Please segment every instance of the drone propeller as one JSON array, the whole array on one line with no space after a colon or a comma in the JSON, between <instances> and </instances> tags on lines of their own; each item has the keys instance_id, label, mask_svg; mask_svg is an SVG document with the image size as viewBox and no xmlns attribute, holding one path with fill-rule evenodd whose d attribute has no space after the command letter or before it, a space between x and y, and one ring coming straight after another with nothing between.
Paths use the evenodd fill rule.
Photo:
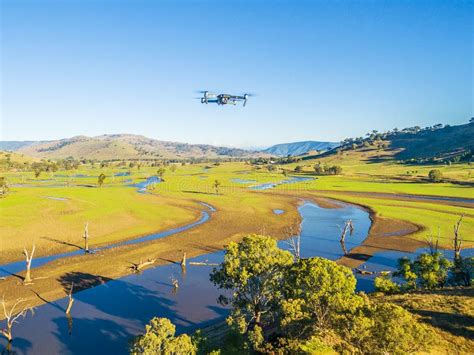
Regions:
<instances>
[{"instance_id":1,"label":"drone propeller","mask_svg":"<svg viewBox=\"0 0 474 355\"><path fill-rule=\"evenodd\" d=\"M245 107L247 103L247 101L249 97L252 97L257 96L255 94L251 93L246 93L242 96L244 97L243 107Z\"/></svg>"}]
</instances>

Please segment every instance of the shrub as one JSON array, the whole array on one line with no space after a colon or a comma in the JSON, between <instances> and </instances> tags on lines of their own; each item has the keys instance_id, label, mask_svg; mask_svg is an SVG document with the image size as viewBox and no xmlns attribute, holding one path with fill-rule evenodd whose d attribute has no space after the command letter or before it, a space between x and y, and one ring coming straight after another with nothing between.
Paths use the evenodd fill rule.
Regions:
<instances>
[{"instance_id":1,"label":"shrub","mask_svg":"<svg viewBox=\"0 0 474 355\"><path fill-rule=\"evenodd\" d=\"M387 354L392 353L396 354L413 353L424 349L432 340L431 334L426 327L417 322L409 312L399 306L386 302L382 302L373 304L367 303L356 313L349 318L349 322L345 328L345 337L351 346L355 348L364 354Z\"/></svg>"},{"instance_id":2,"label":"shrub","mask_svg":"<svg viewBox=\"0 0 474 355\"><path fill-rule=\"evenodd\" d=\"M389 277L385 276L379 276L381 277L376 277L374 281L375 290L381 292L389 294L395 293L400 291L400 286L391 280Z\"/></svg>"},{"instance_id":3,"label":"shrub","mask_svg":"<svg viewBox=\"0 0 474 355\"><path fill-rule=\"evenodd\" d=\"M171 323L169 319L154 317L146 327L146 333L143 335L136 338L130 349L131 354L168 354L181 355L196 354L196 348L191 339L187 334L183 334L176 337L175 332L176 327Z\"/></svg>"},{"instance_id":4,"label":"shrub","mask_svg":"<svg viewBox=\"0 0 474 355\"><path fill-rule=\"evenodd\" d=\"M428 174L428 179L432 182L437 183L435 182L440 182L442 179L442 175L441 171L437 169L432 169L434 170L430 170Z\"/></svg>"}]
</instances>

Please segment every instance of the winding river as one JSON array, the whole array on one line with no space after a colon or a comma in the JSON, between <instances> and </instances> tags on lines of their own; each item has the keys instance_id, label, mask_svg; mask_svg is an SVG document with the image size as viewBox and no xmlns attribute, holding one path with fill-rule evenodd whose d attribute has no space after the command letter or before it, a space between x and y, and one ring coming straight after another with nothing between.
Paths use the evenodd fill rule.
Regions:
<instances>
[{"instance_id":1,"label":"winding river","mask_svg":"<svg viewBox=\"0 0 474 355\"><path fill-rule=\"evenodd\" d=\"M38 307L34 316L28 315L26 319L15 325L15 337L12 348L19 353L101 354L105 352L127 353L127 345L130 338L142 332L146 323L154 316L168 317L175 323L179 332L189 332L226 317L228 310L217 304L216 300L220 293L209 281L209 275L213 266L188 265L184 274L179 264L169 264L149 269L138 275L131 275L76 293L71 319L65 317L64 309L68 299L63 299ZM326 209L308 202L298 207L302 217L301 234L301 251L303 257L320 256L335 260L343 255L339 240L340 230L347 219L352 218L355 228L353 235L348 237L346 244L348 249L360 244L367 234L371 223L368 213L359 207L343 204L334 209ZM223 251L194 258L189 262L221 263L223 256ZM179 289L175 293L171 283L171 276L179 280ZM90 283L98 279L98 275L83 275ZM283 240L278 243L283 248L289 247ZM207 220L210 214L206 211L202 211L207 215ZM3 338L0 344L5 345Z\"/></svg>"},{"instance_id":2,"label":"winding river","mask_svg":"<svg viewBox=\"0 0 474 355\"><path fill-rule=\"evenodd\" d=\"M49 354L53 353L70 354L101 354L106 353L127 354L128 345L131 338L143 332L145 325L153 316L168 317L177 327L177 332L191 332L196 329L224 319L229 311L215 302L221 292L209 280L209 274L212 270L212 266L192 265L192 262L215 264L222 262L224 253L221 251L200 256L189 260L188 267L184 270L177 264L163 265L148 269L139 274L135 274L102 283L99 275L82 275L85 280L98 286L75 293L75 301L70 318L65 316L66 298L51 302L37 308L34 316L29 316L15 325L12 350L20 353ZM301 253L303 257L321 256L336 261L344 254L338 239L346 220L351 219L354 225L354 234L346 236L346 247L348 251L361 244L368 234L371 224L369 213L360 207L339 202L337 208L327 209L310 202L305 202L297 209L302 217L301 230ZM209 220L213 207L203 203L204 209L198 221L183 227L106 246L100 250L126 244L133 244L165 237L199 225ZM386 270L396 265L397 258L403 256L395 251L376 255L365 264L369 270ZM356 274L359 290L371 291L373 285L372 278ZM74 252L35 259L35 266L60 258L82 253L82 249ZM21 271L24 267L24 261L1 266L0 272L9 273ZM179 289L175 290L171 283L171 278L176 278L179 282ZM284 241L279 241L279 247L287 249L289 245ZM7 345L3 337L0 341L0 349ZM276 214L286 213L281 210L274 210ZM0 327L4 326L4 321L0 321ZM139 189L144 186L135 186Z\"/></svg>"}]
</instances>

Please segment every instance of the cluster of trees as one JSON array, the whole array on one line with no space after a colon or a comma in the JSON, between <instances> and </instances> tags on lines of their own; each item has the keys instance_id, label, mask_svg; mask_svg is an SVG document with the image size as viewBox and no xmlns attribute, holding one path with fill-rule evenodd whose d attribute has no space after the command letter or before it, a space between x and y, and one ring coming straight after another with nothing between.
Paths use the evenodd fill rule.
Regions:
<instances>
[{"instance_id":1,"label":"cluster of trees","mask_svg":"<svg viewBox=\"0 0 474 355\"><path fill-rule=\"evenodd\" d=\"M388 293L392 293L408 291L418 289L433 289L448 286L469 286L473 284L474 274L474 257L468 257L465 258L461 257L456 259L452 262L443 256L441 252L433 252L420 254L415 260L411 260L407 257L400 258L398 261L398 269L393 276L402 278L403 282L399 283L394 282L389 276L380 276L375 279L375 287L377 291Z\"/></svg>"},{"instance_id":2,"label":"cluster of trees","mask_svg":"<svg viewBox=\"0 0 474 355\"><path fill-rule=\"evenodd\" d=\"M447 286L471 286L474 282L474 257L463 257L461 254L462 239L460 235L460 229L463 218L462 216L454 227L453 247L454 257L453 263L447 259L438 249L438 240L434 243L431 237L428 240L429 252L420 254L415 260L411 260L407 257L400 258L398 261L398 267L393 276L401 278L404 282L400 283L394 282L392 278L387 275L375 278L375 286L376 290L386 293L393 293L407 291L417 289L430 289L441 288Z\"/></svg>"},{"instance_id":3,"label":"cluster of trees","mask_svg":"<svg viewBox=\"0 0 474 355\"><path fill-rule=\"evenodd\" d=\"M172 331L153 328L159 322L166 329L174 329L163 319L154 319L143 336L138 337L131 349L133 354L147 351L151 353L173 353L178 341L190 353L312 353L330 351L379 354L421 351L432 339L431 333L414 319L410 313L398 306L378 300L371 300L364 293L355 293L356 279L350 269L323 258L298 259L288 251L280 249L273 238L257 235L245 236L242 242L229 244L222 264L211 273L211 281L227 292L218 298L220 302L231 306L231 313L227 320L230 334L228 340L216 347L206 342L201 336L175 338Z\"/></svg>"},{"instance_id":4,"label":"cluster of trees","mask_svg":"<svg viewBox=\"0 0 474 355\"><path fill-rule=\"evenodd\" d=\"M325 165L320 164L322 163L317 163L319 164L314 165L314 170L317 175L340 175L342 172L342 167L337 165L330 166L325 164Z\"/></svg>"}]
</instances>

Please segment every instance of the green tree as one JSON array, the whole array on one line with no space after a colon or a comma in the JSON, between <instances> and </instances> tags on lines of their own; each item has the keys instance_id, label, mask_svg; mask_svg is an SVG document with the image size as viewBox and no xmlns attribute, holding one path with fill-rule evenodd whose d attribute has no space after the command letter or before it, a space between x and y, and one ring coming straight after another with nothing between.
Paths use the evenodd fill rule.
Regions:
<instances>
[{"instance_id":1,"label":"green tree","mask_svg":"<svg viewBox=\"0 0 474 355\"><path fill-rule=\"evenodd\" d=\"M42 171L40 168L36 168L35 170L34 168L34 174L35 178L38 178L40 175Z\"/></svg>"},{"instance_id":2,"label":"green tree","mask_svg":"<svg viewBox=\"0 0 474 355\"><path fill-rule=\"evenodd\" d=\"M175 164L171 164L169 168L172 173L174 173L176 170L177 169Z\"/></svg>"},{"instance_id":3,"label":"green tree","mask_svg":"<svg viewBox=\"0 0 474 355\"><path fill-rule=\"evenodd\" d=\"M282 303L282 326L286 334L306 339L315 334L322 333L334 327L341 315L349 311L359 303L360 299L355 294L356 279L350 269L327 259L317 257L309 259L302 259L288 268L285 276L284 299Z\"/></svg>"},{"instance_id":4,"label":"green tree","mask_svg":"<svg viewBox=\"0 0 474 355\"><path fill-rule=\"evenodd\" d=\"M219 187L221 186L221 182L219 180L215 180L213 184L213 185L215 192L216 195L219 194Z\"/></svg>"},{"instance_id":5,"label":"green tree","mask_svg":"<svg viewBox=\"0 0 474 355\"><path fill-rule=\"evenodd\" d=\"M130 352L132 354L148 354L153 355L157 354L170 355L181 355L196 354L196 347L193 343L191 338L186 334L175 336L176 327L166 318L162 318L154 317L146 327L146 333L136 338L131 347Z\"/></svg>"},{"instance_id":6,"label":"green tree","mask_svg":"<svg viewBox=\"0 0 474 355\"><path fill-rule=\"evenodd\" d=\"M413 261L406 257L402 258L398 260L398 270L393 274L396 276L400 276L404 278L406 282L405 288L410 289L420 287L426 289L431 289L444 286L448 279L448 274L452 264L449 260L444 257L442 253L438 252L426 253L421 254Z\"/></svg>"},{"instance_id":7,"label":"green tree","mask_svg":"<svg viewBox=\"0 0 474 355\"><path fill-rule=\"evenodd\" d=\"M228 319L228 323L238 329L241 334L246 334L253 345L257 349L263 344L265 336L262 330L272 324L282 296L282 284L284 280L284 267L293 264L293 256L287 251L279 249L275 240L269 237L258 235L248 235L239 243L231 242L226 249L223 263L211 273L211 281L220 288L233 291L231 297L220 295L220 303L226 304L230 303L232 307L231 314Z\"/></svg>"},{"instance_id":8,"label":"green tree","mask_svg":"<svg viewBox=\"0 0 474 355\"><path fill-rule=\"evenodd\" d=\"M397 354L414 353L423 349L432 342L432 336L424 326L417 322L409 312L399 306L386 302L381 302L371 303L366 299L364 305L358 309L358 311L349 315L347 323L340 335L349 342L350 346L355 347L361 354Z\"/></svg>"},{"instance_id":9,"label":"green tree","mask_svg":"<svg viewBox=\"0 0 474 355\"><path fill-rule=\"evenodd\" d=\"M98 186L101 187L102 187L103 184L106 177L107 176L103 173L101 173L98 177Z\"/></svg>"},{"instance_id":10,"label":"green tree","mask_svg":"<svg viewBox=\"0 0 474 355\"><path fill-rule=\"evenodd\" d=\"M160 167L157 171L157 175L162 181L163 179L163 177L166 171L166 169L162 167Z\"/></svg>"},{"instance_id":11,"label":"green tree","mask_svg":"<svg viewBox=\"0 0 474 355\"><path fill-rule=\"evenodd\" d=\"M303 171L303 167L299 165L295 167L294 170L296 173L299 173Z\"/></svg>"},{"instance_id":12,"label":"green tree","mask_svg":"<svg viewBox=\"0 0 474 355\"><path fill-rule=\"evenodd\" d=\"M454 260L454 264L451 270L451 276L450 283L455 285L470 286L474 284L474 257L459 257Z\"/></svg>"},{"instance_id":13,"label":"green tree","mask_svg":"<svg viewBox=\"0 0 474 355\"><path fill-rule=\"evenodd\" d=\"M442 175L441 171L437 169L432 169L434 170L430 170L428 174L428 179L432 182L436 183L441 181L442 179Z\"/></svg>"},{"instance_id":14,"label":"green tree","mask_svg":"<svg viewBox=\"0 0 474 355\"><path fill-rule=\"evenodd\" d=\"M7 184L7 179L4 177L0 177L0 198L4 197L8 194L9 190L8 183Z\"/></svg>"}]
</instances>

